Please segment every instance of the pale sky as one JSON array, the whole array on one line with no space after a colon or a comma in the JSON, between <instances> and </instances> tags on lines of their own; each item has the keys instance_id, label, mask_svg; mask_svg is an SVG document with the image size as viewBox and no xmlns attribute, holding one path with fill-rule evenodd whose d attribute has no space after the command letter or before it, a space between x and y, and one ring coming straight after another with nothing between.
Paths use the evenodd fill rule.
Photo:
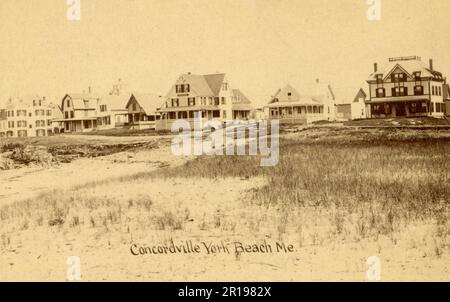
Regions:
<instances>
[{"instance_id":1,"label":"pale sky","mask_svg":"<svg viewBox=\"0 0 450 302\"><path fill-rule=\"evenodd\" d=\"M23 95L31 93L62 98L66 92L82 92L90 85L96 93L106 93L120 77L132 90L165 94L181 73L189 72L203 74L225 71L233 87L239 88L257 104L264 103L280 87L289 82L302 93L310 94L316 77L338 89L360 86L372 71L374 62L384 63L389 57L416 55L421 56L424 62L433 57L435 69L450 77L450 0L382 0L381 21L369 21L366 16L368 6L365 0L111 0L81 0L81 21L68 21L66 17L67 7L66 0L0 0L0 95L3 101L11 95Z\"/></svg>"}]
</instances>

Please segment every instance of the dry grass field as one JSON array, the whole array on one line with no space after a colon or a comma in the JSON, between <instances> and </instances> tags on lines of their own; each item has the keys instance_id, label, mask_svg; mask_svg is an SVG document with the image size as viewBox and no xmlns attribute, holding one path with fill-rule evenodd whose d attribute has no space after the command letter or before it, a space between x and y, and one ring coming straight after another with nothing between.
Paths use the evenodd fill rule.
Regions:
<instances>
[{"instance_id":1,"label":"dry grass field","mask_svg":"<svg viewBox=\"0 0 450 302\"><path fill-rule=\"evenodd\" d=\"M177 164L97 179L67 188L46 191L26 200L0 205L0 280L66 280L66 258L77 255L82 261L82 280L140 280L245 281L366 280L367 256L379 256L382 262L382 280L450 280L450 135L448 131L417 130L358 130L341 127L318 127L290 132L282 135L280 143L280 163L274 167L260 167L258 156L203 156ZM200 254L157 254L133 255L133 248L182 244L189 240L203 247ZM292 252L267 253L238 250L236 242L246 245L270 243L274 248L277 243L294 246ZM208 249L209 244L229 247L229 251ZM150 157L159 153L145 153Z\"/></svg>"}]
</instances>

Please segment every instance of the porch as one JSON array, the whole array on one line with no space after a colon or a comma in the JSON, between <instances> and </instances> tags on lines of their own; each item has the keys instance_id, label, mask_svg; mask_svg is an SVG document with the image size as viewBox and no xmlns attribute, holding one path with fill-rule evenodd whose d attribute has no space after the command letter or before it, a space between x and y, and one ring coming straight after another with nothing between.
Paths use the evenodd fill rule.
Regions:
<instances>
[{"instance_id":1,"label":"porch","mask_svg":"<svg viewBox=\"0 0 450 302\"><path fill-rule=\"evenodd\" d=\"M276 119L280 121L280 123L291 124L304 124L311 123L323 119L323 105L295 105L285 106L287 105L280 106L277 104L279 106L269 106L269 119Z\"/></svg>"},{"instance_id":2,"label":"porch","mask_svg":"<svg viewBox=\"0 0 450 302\"><path fill-rule=\"evenodd\" d=\"M95 117L88 117L90 118L76 119L64 119L54 120L54 122L59 122L63 123L64 132L88 132L97 129L97 118Z\"/></svg>"},{"instance_id":3,"label":"porch","mask_svg":"<svg viewBox=\"0 0 450 302\"><path fill-rule=\"evenodd\" d=\"M429 100L413 100L411 101L396 101L369 103L370 109L370 114L371 118L379 118L402 117L419 117L428 116L432 114L432 107Z\"/></svg>"}]
</instances>

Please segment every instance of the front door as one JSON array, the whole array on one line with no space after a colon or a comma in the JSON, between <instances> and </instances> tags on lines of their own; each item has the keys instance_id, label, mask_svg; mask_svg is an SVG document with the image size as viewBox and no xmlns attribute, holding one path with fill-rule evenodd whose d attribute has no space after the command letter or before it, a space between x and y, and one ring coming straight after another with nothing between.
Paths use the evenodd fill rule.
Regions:
<instances>
[{"instance_id":1,"label":"front door","mask_svg":"<svg viewBox=\"0 0 450 302\"><path fill-rule=\"evenodd\" d=\"M406 114L405 103L396 103L396 109L395 113L396 111L396 116L406 116Z\"/></svg>"}]
</instances>

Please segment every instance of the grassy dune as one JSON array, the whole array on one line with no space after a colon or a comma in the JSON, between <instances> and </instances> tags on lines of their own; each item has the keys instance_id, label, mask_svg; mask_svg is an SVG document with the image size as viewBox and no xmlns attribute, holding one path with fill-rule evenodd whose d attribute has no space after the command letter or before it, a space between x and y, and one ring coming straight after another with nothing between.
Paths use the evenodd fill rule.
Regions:
<instances>
[{"instance_id":1,"label":"grassy dune","mask_svg":"<svg viewBox=\"0 0 450 302\"><path fill-rule=\"evenodd\" d=\"M336 144L328 140L282 139L280 161L276 167L263 168L259 166L259 157L235 156L200 157L180 167L165 169L154 172L137 174L131 177L99 181L70 192L54 192L50 194L44 194L35 199L0 208L0 221L23 221L23 228L33 225L53 225L57 224L78 225L80 221L76 212L85 209L92 211L103 209L105 213L105 221L83 220L85 228L110 223L121 223L121 217L133 210L151 210L151 200L122 200L118 199L104 200L80 195L78 191L91 187L114 185L126 188L127 184L159 178L165 179L198 177L210 179L231 177L245 178L262 177L266 180L266 184L252 191L248 202L257 206L275 208L291 217L292 210L310 211L320 209L326 211L334 225L336 233L342 234L346 228L355 229L358 237L375 236L382 234L391 234L409 222L433 219L440 228L439 233L446 238L450 231L448 224L450 205L450 184L449 180L450 140L431 137L409 140L386 139L382 135L376 140L354 140L350 138L346 143ZM172 224L171 213L167 213L165 225ZM182 228L182 223L177 227Z\"/></svg>"}]
</instances>

